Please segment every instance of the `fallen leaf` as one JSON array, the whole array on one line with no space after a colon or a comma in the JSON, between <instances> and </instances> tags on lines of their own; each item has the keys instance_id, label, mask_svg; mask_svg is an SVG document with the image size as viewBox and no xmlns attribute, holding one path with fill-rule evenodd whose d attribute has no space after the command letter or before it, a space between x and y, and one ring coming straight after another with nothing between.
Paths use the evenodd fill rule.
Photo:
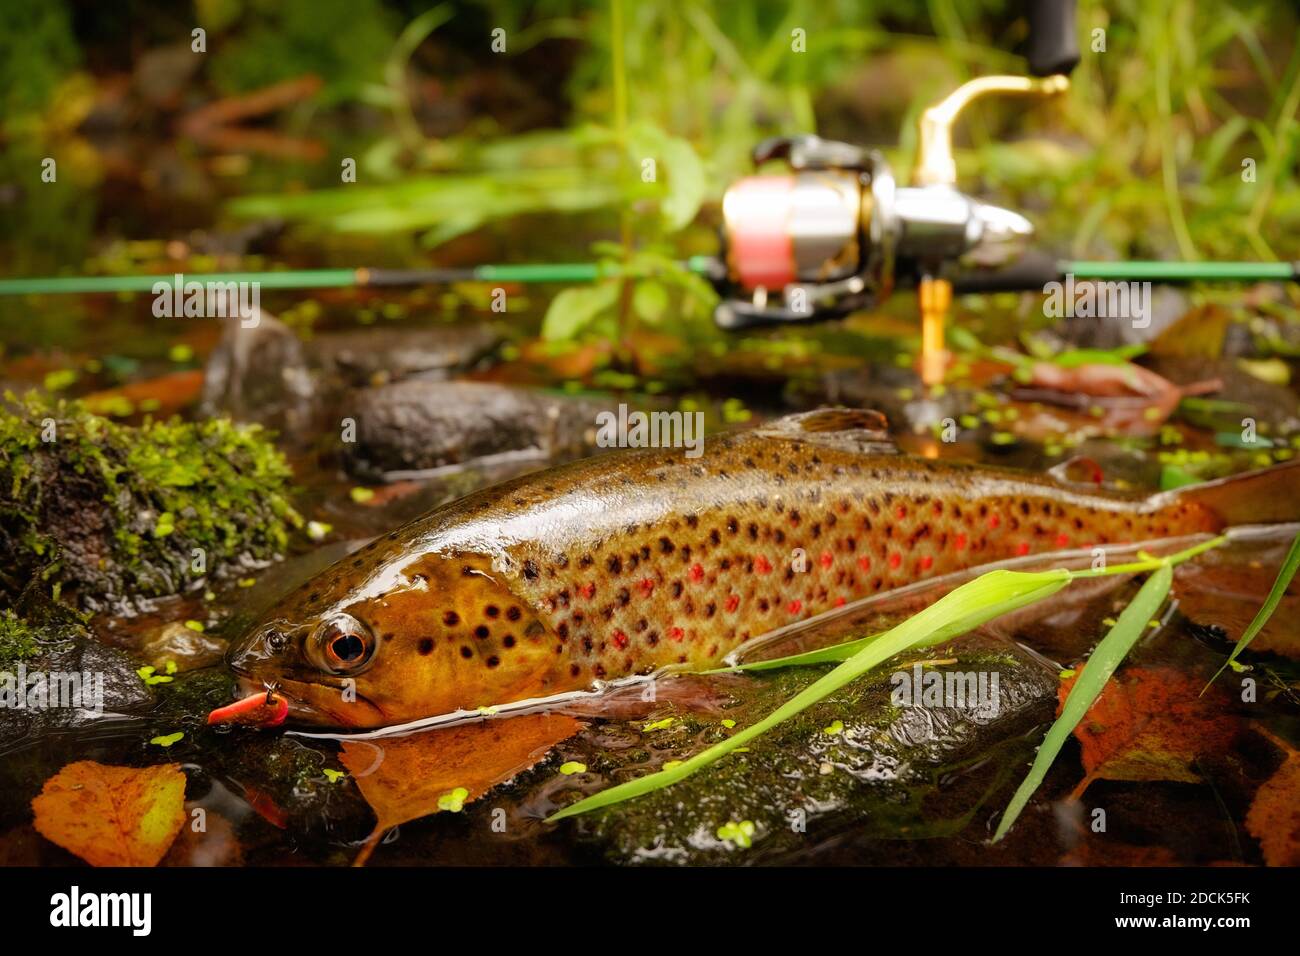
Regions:
<instances>
[{"instance_id":1,"label":"fallen leaf","mask_svg":"<svg viewBox=\"0 0 1300 956\"><path fill-rule=\"evenodd\" d=\"M1053 414L1058 418L1077 419L1081 426L1089 425L1091 434L1153 435L1157 433L1184 397L1209 393L1222 388L1222 383L1216 380L1180 386L1145 368L1134 364L1088 364L1064 367L1048 362L1033 363L1027 387L1013 390L1012 397L1022 402L1062 405ZM1014 427L1015 433L1024 437L1035 437L1043 432L1043 423L1036 415L1024 414Z\"/></svg>"},{"instance_id":2,"label":"fallen leaf","mask_svg":"<svg viewBox=\"0 0 1300 956\"><path fill-rule=\"evenodd\" d=\"M198 400L203 388L204 374L200 369L170 373L154 379L130 383L117 388L92 393L84 398L89 409L98 414L109 414L120 410L128 415L146 411L164 419L181 411Z\"/></svg>"},{"instance_id":3,"label":"fallen leaf","mask_svg":"<svg viewBox=\"0 0 1300 956\"><path fill-rule=\"evenodd\" d=\"M363 866L386 831L403 823L469 802L540 761L555 745L573 735L583 724L569 716L533 714L471 723L404 736L368 741L344 741L340 758L374 812L378 823L353 865Z\"/></svg>"},{"instance_id":4,"label":"fallen leaf","mask_svg":"<svg viewBox=\"0 0 1300 956\"><path fill-rule=\"evenodd\" d=\"M1176 669L1163 667L1133 667L1114 676L1073 732L1082 747L1082 758L1086 775L1072 795L1076 800L1095 779L1146 781L1153 780L1195 782L1201 780L1193 765L1199 754L1226 749L1238 730L1234 717L1225 717L1213 698L1199 696L1204 683ZM1061 681L1058 692L1058 712L1082 669L1081 665L1073 675Z\"/></svg>"},{"instance_id":5,"label":"fallen leaf","mask_svg":"<svg viewBox=\"0 0 1300 956\"><path fill-rule=\"evenodd\" d=\"M1245 820L1247 830L1258 840L1266 863L1271 866L1300 866L1300 753L1284 741L1268 733L1264 734L1287 753L1286 759L1270 779L1259 787Z\"/></svg>"},{"instance_id":6,"label":"fallen leaf","mask_svg":"<svg viewBox=\"0 0 1300 956\"><path fill-rule=\"evenodd\" d=\"M35 828L46 838L95 866L155 866L166 853L185 821L184 798L186 779L178 763L144 768L116 767L83 760L66 766L44 784L41 794L32 801Z\"/></svg>"}]
</instances>

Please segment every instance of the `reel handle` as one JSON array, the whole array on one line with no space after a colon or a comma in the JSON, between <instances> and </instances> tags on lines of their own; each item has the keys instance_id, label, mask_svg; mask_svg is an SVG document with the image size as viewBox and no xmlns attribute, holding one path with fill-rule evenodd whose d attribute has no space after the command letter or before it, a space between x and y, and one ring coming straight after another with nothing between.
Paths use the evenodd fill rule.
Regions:
<instances>
[{"instance_id":1,"label":"reel handle","mask_svg":"<svg viewBox=\"0 0 1300 956\"><path fill-rule=\"evenodd\" d=\"M1060 74L1068 75L1080 61L1076 28L1076 0L1029 0L1029 31L1026 54L1031 75L1041 77Z\"/></svg>"}]
</instances>

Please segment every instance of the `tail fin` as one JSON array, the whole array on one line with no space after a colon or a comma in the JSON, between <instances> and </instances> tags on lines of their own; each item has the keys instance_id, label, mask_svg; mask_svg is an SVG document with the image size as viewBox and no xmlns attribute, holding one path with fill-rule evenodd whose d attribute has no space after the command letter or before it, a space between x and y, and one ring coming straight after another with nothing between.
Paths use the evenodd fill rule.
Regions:
<instances>
[{"instance_id":1,"label":"tail fin","mask_svg":"<svg viewBox=\"0 0 1300 956\"><path fill-rule=\"evenodd\" d=\"M1166 501L1160 503L1190 502L1200 505L1218 517L1225 527L1253 524L1282 523L1300 521L1300 458L1273 466L1185 487L1156 496Z\"/></svg>"}]
</instances>

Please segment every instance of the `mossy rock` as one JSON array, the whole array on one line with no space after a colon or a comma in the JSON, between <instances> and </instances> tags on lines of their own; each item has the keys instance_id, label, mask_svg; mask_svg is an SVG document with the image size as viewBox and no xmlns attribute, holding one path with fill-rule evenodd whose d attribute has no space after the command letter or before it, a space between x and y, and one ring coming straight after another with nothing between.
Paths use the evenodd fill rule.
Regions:
<instances>
[{"instance_id":1,"label":"mossy rock","mask_svg":"<svg viewBox=\"0 0 1300 956\"><path fill-rule=\"evenodd\" d=\"M42 580L54 595L66 590L82 608L130 610L143 600L174 594L197 584L210 574L247 567L280 556L287 546L289 529L302 523L287 497L292 473L282 455L257 426L240 426L220 418L191 424L175 419L128 427L88 412L81 403L6 393L0 407L0 550L8 559L0 570L0 597L14 598L32 579Z\"/></svg>"},{"instance_id":2,"label":"mossy rock","mask_svg":"<svg viewBox=\"0 0 1300 956\"><path fill-rule=\"evenodd\" d=\"M919 650L880 667L752 742L747 752L736 752L671 787L568 821L577 839L609 862L651 864L719 864L788 863L815 858L818 848L843 839L877 841L879 861L888 863L904 840L953 835L968 827L993 790L1002 791L1033 755L1026 732L1052 716L1059 675L1049 662L1012 643L974 636L948 647ZM567 759L582 760L590 771L572 785L585 794L649 773L668 760L682 760L731 733L718 717L678 716L667 728L646 732L633 725L623 741L608 725L565 746ZM892 698L892 675L927 660L926 671L998 674L996 713L963 706L899 706ZM757 675L726 716L741 728L758 720L825 672L825 667L805 667ZM572 802L570 793L548 795L562 806ZM578 753L598 739L602 746Z\"/></svg>"}]
</instances>

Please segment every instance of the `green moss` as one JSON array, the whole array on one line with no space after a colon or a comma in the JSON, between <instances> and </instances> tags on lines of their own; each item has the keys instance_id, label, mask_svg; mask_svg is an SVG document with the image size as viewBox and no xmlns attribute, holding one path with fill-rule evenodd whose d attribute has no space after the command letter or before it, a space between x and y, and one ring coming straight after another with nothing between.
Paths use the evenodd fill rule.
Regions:
<instances>
[{"instance_id":1,"label":"green moss","mask_svg":"<svg viewBox=\"0 0 1300 956\"><path fill-rule=\"evenodd\" d=\"M40 648L32 629L11 610L5 610L0 616L0 668L8 668L21 661L31 659L39 654Z\"/></svg>"},{"instance_id":2,"label":"green moss","mask_svg":"<svg viewBox=\"0 0 1300 956\"><path fill-rule=\"evenodd\" d=\"M61 584L87 606L169 595L230 565L242 566L278 556L286 549L289 529L302 523L287 497L292 471L258 426L241 426L221 418L191 424L177 419L128 427L91 413L79 402L51 400L32 393L21 399L8 392L0 409L0 550L13 557L0 572L0 590L13 595L33 577L41 577L53 588Z\"/></svg>"}]
</instances>

